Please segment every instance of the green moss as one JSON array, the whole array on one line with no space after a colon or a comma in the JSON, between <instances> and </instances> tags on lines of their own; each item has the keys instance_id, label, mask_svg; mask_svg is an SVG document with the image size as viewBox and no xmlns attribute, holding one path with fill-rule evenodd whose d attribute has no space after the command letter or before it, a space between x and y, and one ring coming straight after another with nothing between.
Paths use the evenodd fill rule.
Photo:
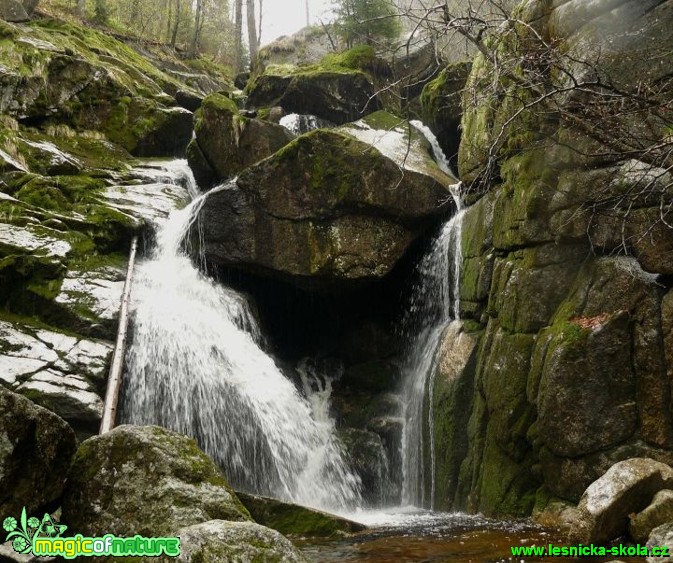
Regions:
<instances>
[{"instance_id":1,"label":"green moss","mask_svg":"<svg viewBox=\"0 0 673 563\"><path fill-rule=\"evenodd\" d=\"M286 536L308 538L326 538L339 537L363 528L354 523L326 513L272 499L241 493L237 493L252 517L257 523L275 530Z\"/></svg>"},{"instance_id":2,"label":"green moss","mask_svg":"<svg viewBox=\"0 0 673 563\"><path fill-rule=\"evenodd\" d=\"M371 67L376 57L375 52L373 47L368 45L358 45L346 51L337 54L331 53L327 55L320 61L319 66L325 69L338 69L365 70Z\"/></svg>"},{"instance_id":3,"label":"green moss","mask_svg":"<svg viewBox=\"0 0 673 563\"><path fill-rule=\"evenodd\" d=\"M58 211L68 211L71 207L70 203L65 195L47 179L39 177L31 180L22 187L15 195L17 199L29 204L45 210Z\"/></svg>"},{"instance_id":4,"label":"green moss","mask_svg":"<svg viewBox=\"0 0 673 563\"><path fill-rule=\"evenodd\" d=\"M389 112L382 110L370 114L361 119L361 120L374 129L385 130L393 130L402 127L405 129L408 135L408 125L407 120L399 117Z\"/></svg>"},{"instance_id":5,"label":"green moss","mask_svg":"<svg viewBox=\"0 0 673 563\"><path fill-rule=\"evenodd\" d=\"M204 111L206 111L210 109L218 111L227 111L235 115L238 115L238 108L233 100L227 96L221 93L215 93L205 98L203 102L202 107L196 114L202 115Z\"/></svg>"}]
</instances>

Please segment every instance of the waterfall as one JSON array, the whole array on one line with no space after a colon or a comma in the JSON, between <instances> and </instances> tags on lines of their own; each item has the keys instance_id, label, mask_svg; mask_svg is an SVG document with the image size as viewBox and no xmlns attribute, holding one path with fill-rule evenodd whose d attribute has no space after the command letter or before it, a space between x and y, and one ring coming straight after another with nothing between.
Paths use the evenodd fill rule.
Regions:
<instances>
[{"instance_id":1,"label":"waterfall","mask_svg":"<svg viewBox=\"0 0 673 563\"><path fill-rule=\"evenodd\" d=\"M279 124L283 126L291 132L297 135L300 135L314 130L320 128L331 128L335 126L332 122L313 115L305 114L299 114L293 113L285 116L280 119Z\"/></svg>"},{"instance_id":2,"label":"waterfall","mask_svg":"<svg viewBox=\"0 0 673 563\"><path fill-rule=\"evenodd\" d=\"M437 369L437 354L443 334L450 323L460 319L460 276L462 261L461 240L464 211L460 196L460 183L451 186L451 193L456 206L456 213L444 226L417 268L419 280L413 289L403 325L410 341L405 368L404 386L402 390L404 409L404 425L402 441L403 477L402 504L433 508L435 492L435 455L433 398L435 377ZM448 162L432 131L420 122L412 121L412 125L422 133L430 143L437 163L445 173L452 175ZM425 455L430 457L427 465Z\"/></svg>"},{"instance_id":3,"label":"waterfall","mask_svg":"<svg viewBox=\"0 0 673 563\"><path fill-rule=\"evenodd\" d=\"M173 212L166 221L157 226L156 244L147 258L137 266L133 287L132 312L133 340L127 355L127 372L123 414L126 422L143 425L156 424L195 437L200 446L220 465L234 488L334 511L345 511L360 504L359 480L349 472L334 432L334 423L326 414L324 393L320 404L311 405L262 348L260 330L249 303L244 296L210 279L194 265L184 245L208 193L197 197L184 209ZM174 177L186 177L191 184L190 192L196 194L192 176L175 172ZM231 182L215 190L235 189Z\"/></svg>"}]
</instances>

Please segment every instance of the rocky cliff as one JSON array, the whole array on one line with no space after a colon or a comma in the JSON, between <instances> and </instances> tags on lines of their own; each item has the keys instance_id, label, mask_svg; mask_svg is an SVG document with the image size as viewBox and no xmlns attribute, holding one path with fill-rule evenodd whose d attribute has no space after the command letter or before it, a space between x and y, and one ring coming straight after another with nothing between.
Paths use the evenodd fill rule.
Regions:
<instances>
[{"instance_id":1,"label":"rocky cliff","mask_svg":"<svg viewBox=\"0 0 673 563\"><path fill-rule=\"evenodd\" d=\"M458 162L471 206L465 216L463 245L462 316L473 345L458 347L454 335L447 335L435 393L438 490L439 505L497 514L528 514L555 498L576 502L588 484L618 460L638 456L673 462L673 414L671 408L673 231L671 227L673 187L670 171L671 39L673 3L664 0L599 2L529 0L520 4L513 17L490 41L499 63L482 54L475 59L463 99L462 138Z\"/></svg>"}]
</instances>

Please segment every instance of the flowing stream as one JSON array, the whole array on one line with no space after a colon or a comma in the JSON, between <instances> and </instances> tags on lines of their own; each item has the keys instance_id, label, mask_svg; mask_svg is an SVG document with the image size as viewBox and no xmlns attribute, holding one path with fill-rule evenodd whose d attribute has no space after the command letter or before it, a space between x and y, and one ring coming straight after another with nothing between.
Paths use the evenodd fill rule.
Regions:
<instances>
[{"instance_id":1,"label":"flowing stream","mask_svg":"<svg viewBox=\"0 0 673 563\"><path fill-rule=\"evenodd\" d=\"M128 351L124 412L125 421L135 424L157 424L194 437L203 449L222 466L230 482L236 489L267 495L337 512L353 509L360 502L359 481L349 472L334 434L333 422L316 403L323 399L313 398L313 407L263 350L259 328L247 300L240 294L208 278L193 263L185 243L207 194L198 196L192 174L176 173L174 178L189 177L189 191L194 198L188 206L173 213L157 227L156 244L147 258L137 266L134 280L132 306L133 341ZM233 189L225 184L216 190Z\"/></svg>"},{"instance_id":2,"label":"flowing stream","mask_svg":"<svg viewBox=\"0 0 673 563\"><path fill-rule=\"evenodd\" d=\"M462 260L461 243L464 211L460 197L460 184L456 184L450 189L457 211L445 225L418 267L419 281L414 288L404 324L410 340L409 351L405 368L405 383L402 391L404 408L404 425L402 443L403 476L402 505L433 508L435 492L435 458L433 397L435 376L437 369L437 354L443 334L450 323L460 319L460 276ZM452 176L448 162L433 133L424 125L416 120L410 123L421 132L431 144L436 161L444 172Z\"/></svg>"}]
</instances>

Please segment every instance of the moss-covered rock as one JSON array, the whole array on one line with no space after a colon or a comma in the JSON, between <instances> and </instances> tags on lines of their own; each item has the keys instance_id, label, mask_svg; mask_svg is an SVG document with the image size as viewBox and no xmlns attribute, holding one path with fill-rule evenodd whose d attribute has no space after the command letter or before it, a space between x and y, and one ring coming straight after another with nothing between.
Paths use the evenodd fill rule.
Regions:
<instances>
[{"instance_id":1,"label":"moss-covered rock","mask_svg":"<svg viewBox=\"0 0 673 563\"><path fill-rule=\"evenodd\" d=\"M220 94L215 94L206 98L196 115L195 137L188 150L189 161L196 177L202 181L201 185L205 187L214 183L234 176L249 166L269 156L290 142L295 137L285 127L258 119L246 117L240 114L238 109L232 100Z\"/></svg>"},{"instance_id":2,"label":"moss-covered rock","mask_svg":"<svg viewBox=\"0 0 673 563\"><path fill-rule=\"evenodd\" d=\"M122 536L171 536L184 526L216 519L239 521L249 520L250 516L228 485L219 468L200 450L192 439L157 427L120 426L107 434L91 438L82 443L73 461L63 499L63 519L73 531L92 536L110 533Z\"/></svg>"},{"instance_id":3,"label":"moss-covered rock","mask_svg":"<svg viewBox=\"0 0 673 563\"><path fill-rule=\"evenodd\" d=\"M444 68L436 78L426 84L421 94L421 116L423 121L435 134L443 151L452 163L456 161L460 140L459 126L462 116L461 102L464 88L471 69L471 62L462 62L450 65Z\"/></svg>"},{"instance_id":4,"label":"moss-covered rock","mask_svg":"<svg viewBox=\"0 0 673 563\"><path fill-rule=\"evenodd\" d=\"M467 453L468 446L467 425L472 408L476 354L477 336L463 332L460 323L452 323L446 330L438 353L437 372L434 380L432 402L435 415L434 433L435 455L435 493L434 506L440 510L447 510L453 507L460 473L460 466Z\"/></svg>"},{"instance_id":5,"label":"moss-covered rock","mask_svg":"<svg viewBox=\"0 0 673 563\"><path fill-rule=\"evenodd\" d=\"M63 491L66 475L76 448L76 441L74 433L67 423L51 412L34 404L29 400L5 389L0 384L0 509L3 515L19 517L24 506L29 513L54 509Z\"/></svg>"},{"instance_id":6,"label":"moss-covered rock","mask_svg":"<svg viewBox=\"0 0 673 563\"><path fill-rule=\"evenodd\" d=\"M373 81L363 69L371 68L374 57L371 47L360 46L340 55L329 55L316 65L294 67L287 65L268 67L265 72L251 81L247 88L249 105L257 108L276 106L280 106L288 113L311 114L337 124L353 121L365 115L381 109L381 103L378 98Z\"/></svg>"},{"instance_id":7,"label":"moss-covered rock","mask_svg":"<svg viewBox=\"0 0 673 563\"><path fill-rule=\"evenodd\" d=\"M580 61L590 60L600 76L628 90L634 84L650 84L652 100L665 106L671 95L655 88L662 76L652 61L671 58L658 37L672 13L660 2L649 12L638 2L580 4L573 1L557 7L538 0L522 2L515 16L531 26L510 23L485 41L500 61L512 61L511 69L495 68L483 54L475 58L463 101L463 135L459 163L468 203L463 229L462 314L487 328L480 341L467 444L454 506L493 513L506 512L524 513L554 496L576 502L588 484L615 463L630 457L651 457L668 462L671 444L670 357L666 350L670 328L667 293L673 231L662 223L660 209L671 199L669 173L657 159L635 160L631 151L615 154L606 138L599 138L577 121L572 124L557 118L586 105L588 98L576 92L552 94L554 111L533 99L533 89L525 86L537 40L535 34L558 43L557 59L569 61L576 78L586 76ZM596 127L612 126L610 138L667 144L667 126L647 111L604 113L595 121ZM569 85L553 64L547 69L549 84ZM634 258L615 258L619 254L629 254Z\"/></svg>"},{"instance_id":8,"label":"moss-covered rock","mask_svg":"<svg viewBox=\"0 0 673 563\"><path fill-rule=\"evenodd\" d=\"M270 528L290 537L307 538L333 538L359 532L365 529L364 525L331 514L265 497L237 492L238 497L257 523Z\"/></svg>"},{"instance_id":9,"label":"moss-covered rock","mask_svg":"<svg viewBox=\"0 0 673 563\"><path fill-rule=\"evenodd\" d=\"M216 192L208 197L201 212L204 226L206 256L213 262L286 277L297 282L326 283L367 281L385 276L402 256L414 239L425 230L449 204L447 186L452 180L428 164L426 155L410 156L408 169L402 172L397 163L372 146L356 139L346 131L318 130L299 137L267 159L249 168L240 175L236 185ZM419 160L425 168L416 167Z\"/></svg>"}]
</instances>

